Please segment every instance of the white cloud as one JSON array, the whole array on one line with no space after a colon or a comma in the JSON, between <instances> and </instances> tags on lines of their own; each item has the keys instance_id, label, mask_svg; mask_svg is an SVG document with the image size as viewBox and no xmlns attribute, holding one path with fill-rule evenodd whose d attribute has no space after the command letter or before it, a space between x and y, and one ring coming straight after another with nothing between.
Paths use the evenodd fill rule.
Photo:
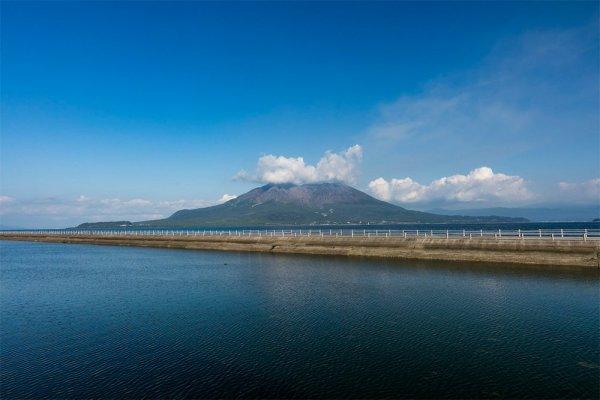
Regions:
<instances>
[{"instance_id":1,"label":"white cloud","mask_svg":"<svg viewBox=\"0 0 600 400\"><path fill-rule=\"evenodd\" d=\"M218 203L224 203L233 199L237 198L237 196L235 195L224 194L217 202Z\"/></svg>"},{"instance_id":2,"label":"white cloud","mask_svg":"<svg viewBox=\"0 0 600 400\"><path fill-rule=\"evenodd\" d=\"M298 184L327 181L339 181L353 184L356 180L357 168L362 158L362 147L359 145L355 145L340 153L326 152L316 165L306 164L303 157L291 157L268 155L260 157L254 174L249 174L243 170L236 174L235 179L251 181L263 183L293 183Z\"/></svg>"},{"instance_id":3,"label":"white cloud","mask_svg":"<svg viewBox=\"0 0 600 400\"><path fill-rule=\"evenodd\" d=\"M0 205L8 203L14 201L14 198L10 197L11 196L0 195Z\"/></svg>"},{"instance_id":4,"label":"white cloud","mask_svg":"<svg viewBox=\"0 0 600 400\"><path fill-rule=\"evenodd\" d=\"M258 161L256 176L257 181L265 183L287 183L285 182L298 183L313 182L317 180L317 176L316 167L310 165L306 165L302 157L295 158L280 156L267 155L261 157Z\"/></svg>"},{"instance_id":5,"label":"white cloud","mask_svg":"<svg viewBox=\"0 0 600 400\"><path fill-rule=\"evenodd\" d=\"M222 203L236 197L232 195L226 194L217 200L180 199L176 200L152 200L140 198L127 199L111 198L97 199L82 195L73 199L50 198L34 199L17 199L7 196L0 196L0 216L2 220L2 224L29 227L59 227L72 226L84 222L90 222L124 220L137 221L164 218L181 209L191 209L205 207Z\"/></svg>"},{"instance_id":6,"label":"white cloud","mask_svg":"<svg viewBox=\"0 0 600 400\"><path fill-rule=\"evenodd\" d=\"M381 151L392 153L403 167L409 168L418 156L420 166L437 165L441 162L452 168L459 168L467 162L477 166L513 155L516 167L529 168L531 158L546 152L553 162L581 157L581 147L572 143L585 142L591 144L585 154L589 165L597 165L598 161L598 138L598 53L597 24L581 29L530 32L501 41L481 63L471 70L439 77L415 93L402 96L393 103L381 105L376 118L367 133Z\"/></svg>"},{"instance_id":7,"label":"white cloud","mask_svg":"<svg viewBox=\"0 0 600 400\"><path fill-rule=\"evenodd\" d=\"M600 205L600 177L583 182L576 183L570 182L560 182L558 185L560 197L561 201L567 201L565 200L581 203L592 203Z\"/></svg>"},{"instance_id":8,"label":"white cloud","mask_svg":"<svg viewBox=\"0 0 600 400\"><path fill-rule=\"evenodd\" d=\"M466 175L459 174L441 178L424 185L419 183L408 177L401 179L395 179L387 180L381 177L370 182L368 187L374 196L383 200L401 203L479 203L488 204L524 202L533 199L534 195L527 187L524 179L518 176L512 176L501 173L494 173L490 167L481 167L471 171Z\"/></svg>"}]
</instances>

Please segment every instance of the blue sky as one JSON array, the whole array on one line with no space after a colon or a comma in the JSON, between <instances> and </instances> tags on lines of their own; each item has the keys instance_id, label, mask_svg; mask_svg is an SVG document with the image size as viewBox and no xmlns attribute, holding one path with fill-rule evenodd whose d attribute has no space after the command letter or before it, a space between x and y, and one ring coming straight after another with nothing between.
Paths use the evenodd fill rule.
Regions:
<instances>
[{"instance_id":1,"label":"blue sky","mask_svg":"<svg viewBox=\"0 0 600 400\"><path fill-rule=\"evenodd\" d=\"M599 194L598 9L597 2L455 3L260 2L256 3L158 2L2 2L0 212L3 225L60 226L91 220L142 219L165 216L179 208L211 205L265 182L343 180L378 197L411 208L445 207L466 208L500 205L597 203Z\"/></svg>"}]
</instances>

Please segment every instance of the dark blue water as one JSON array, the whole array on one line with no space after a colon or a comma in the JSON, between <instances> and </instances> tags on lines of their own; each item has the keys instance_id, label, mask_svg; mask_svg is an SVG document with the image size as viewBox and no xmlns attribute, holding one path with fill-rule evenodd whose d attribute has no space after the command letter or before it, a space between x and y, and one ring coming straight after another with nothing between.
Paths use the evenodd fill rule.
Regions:
<instances>
[{"instance_id":1,"label":"dark blue water","mask_svg":"<svg viewBox=\"0 0 600 400\"><path fill-rule=\"evenodd\" d=\"M252 398L473 398L518 397L541 398L575 397L596 398L599 392L599 273L544 271L505 266L464 265L426 262L389 262L354 259L35 243L3 241L1 245L0 276L1 289L0 398L28 398L155 397L166 398L233 397Z\"/></svg>"}]
</instances>

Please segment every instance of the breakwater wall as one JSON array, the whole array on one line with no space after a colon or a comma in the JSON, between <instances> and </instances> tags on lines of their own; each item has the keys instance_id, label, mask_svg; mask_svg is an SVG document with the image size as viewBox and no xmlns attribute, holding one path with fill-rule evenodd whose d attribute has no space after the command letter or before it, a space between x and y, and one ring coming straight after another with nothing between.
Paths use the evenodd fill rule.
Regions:
<instances>
[{"instance_id":1,"label":"breakwater wall","mask_svg":"<svg viewBox=\"0 0 600 400\"><path fill-rule=\"evenodd\" d=\"M431 260L506 263L512 263L536 266L568 266L600 269L600 240L552 240L548 238L530 239L514 238L461 237L406 237L384 236L367 237L337 236L244 236L218 235L194 236L115 234L108 233L103 235L85 234L4 233L0 233L0 239L66 243L78 243L205 250L244 251L274 253L305 254Z\"/></svg>"}]
</instances>

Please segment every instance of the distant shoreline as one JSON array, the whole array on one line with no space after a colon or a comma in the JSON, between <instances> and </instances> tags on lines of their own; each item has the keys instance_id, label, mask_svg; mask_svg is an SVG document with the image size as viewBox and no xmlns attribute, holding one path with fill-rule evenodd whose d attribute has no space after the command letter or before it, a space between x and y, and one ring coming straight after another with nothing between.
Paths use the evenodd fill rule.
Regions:
<instances>
[{"instance_id":1,"label":"distant shoreline","mask_svg":"<svg viewBox=\"0 0 600 400\"><path fill-rule=\"evenodd\" d=\"M482 222L478 221L470 222L416 222L370 223L361 224L355 223L339 224L271 224L249 225L200 225L196 226L180 225L169 225L159 226L128 222L124 224L107 223L103 222L91 223L83 223L69 229L138 229L142 230L147 229L221 229L225 230L232 229L286 229L295 228L317 229L321 228L334 229L351 229L376 228L387 229L391 227L434 226L468 226L472 227L479 226L485 227L494 226L512 226L545 225L576 224L581 226L600 227L600 221L591 220L587 221L576 220L570 221L488 221ZM23 228L24 231L32 228Z\"/></svg>"},{"instance_id":2,"label":"distant shoreline","mask_svg":"<svg viewBox=\"0 0 600 400\"><path fill-rule=\"evenodd\" d=\"M161 235L157 236L111 235L100 236L83 234L77 235L0 233L0 240L14 240L44 242L71 243L167 248L275 253L328 255L396 259L407 259L496 263L507 263L533 266L558 267L572 267L600 269L600 240L580 240L522 239L464 238L412 237L319 237L315 236L289 237L255 236L178 236Z\"/></svg>"}]
</instances>

